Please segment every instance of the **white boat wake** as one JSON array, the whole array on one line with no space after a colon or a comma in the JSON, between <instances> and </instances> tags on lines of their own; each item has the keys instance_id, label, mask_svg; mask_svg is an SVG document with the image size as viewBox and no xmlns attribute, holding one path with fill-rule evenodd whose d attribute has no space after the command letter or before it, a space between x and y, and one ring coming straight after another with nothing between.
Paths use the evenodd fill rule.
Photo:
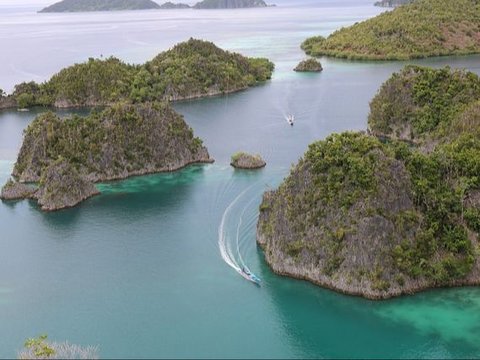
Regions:
<instances>
[{"instance_id":1,"label":"white boat wake","mask_svg":"<svg viewBox=\"0 0 480 360\"><path fill-rule=\"evenodd\" d=\"M259 284L260 280L253 274L249 270L240 254L239 242L240 232L240 228L242 223L242 219L248 207L253 202L253 198L242 211L236 233L236 250L239 256L239 260L238 262L232 250L231 240L225 228L228 217L233 208L238 202L253 186L252 184L251 186L241 192L229 205L223 213L220 225L218 229L218 243L221 256L225 263L236 271L242 276L248 280L252 281Z\"/></svg>"}]
</instances>

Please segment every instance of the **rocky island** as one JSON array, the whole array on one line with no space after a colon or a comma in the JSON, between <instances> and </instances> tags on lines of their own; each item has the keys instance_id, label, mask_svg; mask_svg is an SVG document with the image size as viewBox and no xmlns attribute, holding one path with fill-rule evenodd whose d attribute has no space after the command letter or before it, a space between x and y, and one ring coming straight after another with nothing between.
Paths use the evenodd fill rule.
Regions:
<instances>
[{"instance_id":1,"label":"rocky island","mask_svg":"<svg viewBox=\"0 0 480 360\"><path fill-rule=\"evenodd\" d=\"M94 111L87 117L74 116L69 118L61 118L50 112L38 116L26 129L23 142L12 175L16 182L9 181L2 190L2 199L35 197L44 210L55 210L73 206L98 193L93 183L122 179L132 176L161 172L168 172L180 169L190 164L213 162L201 140L195 137L181 115L177 114L167 103L148 103L138 104L118 103L100 112ZM39 187L33 194L25 190L22 183L36 183Z\"/></svg>"},{"instance_id":2,"label":"rocky island","mask_svg":"<svg viewBox=\"0 0 480 360\"><path fill-rule=\"evenodd\" d=\"M41 13L50 13L75 12L109 11L128 10L136 10L159 9L160 7L157 3L151 0L63 0L47 7L39 11Z\"/></svg>"},{"instance_id":3,"label":"rocky island","mask_svg":"<svg viewBox=\"0 0 480 360\"><path fill-rule=\"evenodd\" d=\"M160 9L187 9L191 8L190 5L182 3L177 3L167 2L160 5Z\"/></svg>"},{"instance_id":4,"label":"rocky island","mask_svg":"<svg viewBox=\"0 0 480 360\"><path fill-rule=\"evenodd\" d=\"M321 72L323 69L321 64L318 60L311 58L312 59L307 59L302 61L295 67L294 71L299 72Z\"/></svg>"},{"instance_id":5,"label":"rocky island","mask_svg":"<svg viewBox=\"0 0 480 360\"><path fill-rule=\"evenodd\" d=\"M381 133L381 139L369 134L349 132L330 136L313 144L277 190L266 193L262 201L256 239L264 251L267 262L276 273L306 280L337 291L373 299L383 299L416 292L429 288L480 284L479 234L480 224L480 78L473 73L448 69L433 70L428 68L408 67L386 82L372 103L369 124L371 134Z\"/></svg>"},{"instance_id":6,"label":"rocky island","mask_svg":"<svg viewBox=\"0 0 480 360\"><path fill-rule=\"evenodd\" d=\"M238 54L222 50L210 42L194 39L190 39L160 54L150 61L142 65L130 65L112 57L105 59L89 59L86 63L76 64L62 70L45 83L39 84L33 82L18 84L11 95L0 97L0 108L42 106L61 108L93 106L107 106L119 101L143 102L148 101L172 101L190 99L236 92L266 81L271 78L275 65L268 60L261 58L248 58Z\"/></svg>"},{"instance_id":7,"label":"rocky island","mask_svg":"<svg viewBox=\"0 0 480 360\"><path fill-rule=\"evenodd\" d=\"M238 169L250 169L250 170L262 168L266 166L266 162L262 158L260 155L253 155L243 152L238 152L232 156L231 161L231 166Z\"/></svg>"},{"instance_id":8,"label":"rocky island","mask_svg":"<svg viewBox=\"0 0 480 360\"><path fill-rule=\"evenodd\" d=\"M230 9L245 8L249 8L268 7L267 3L263 0L204 0L199 2L192 7L198 9Z\"/></svg>"},{"instance_id":9,"label":"rocky island","mask_svg":"<svg viewBox=\"0 0 480 360\"><path fill-rule=\"evenodd\" d=\"M374 3L375 6L382 7L395 7L403 5L408 3L412 1L413 0L382 0Z\"/></svg>"},{"instance_id":10,"label":"rocky island","mask_svg":"<svg viewBox=\"0 0 480 360\"><path fill-rule=\"evenodd\" d=\"M478 1L474 0L417 0L403 6L398 7L391 11L383 13L373 18L336 31L326 38L319 36L307 39L302 45L302 49L308 54L314 56L328 56L358 60L404 60L436 56L473 54L480 53L480 11Z\"/></svg>"}]
</instances>

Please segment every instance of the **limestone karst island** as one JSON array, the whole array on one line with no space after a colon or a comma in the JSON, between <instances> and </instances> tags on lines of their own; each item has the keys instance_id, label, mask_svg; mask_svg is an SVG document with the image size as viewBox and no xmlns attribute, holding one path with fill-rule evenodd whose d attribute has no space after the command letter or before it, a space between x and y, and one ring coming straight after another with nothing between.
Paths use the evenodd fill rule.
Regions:
<instances>
[{"instance_id":1,"label":"limestone karst island","mask_svg":"<svg viewBox=\"0 0 480 360\"><path fill-rule=\"evenodd\" d=\"M230 359L479 359L478 327L480 315L480 0L0 0L0 359Z\"/></svg>"}]
</instances>

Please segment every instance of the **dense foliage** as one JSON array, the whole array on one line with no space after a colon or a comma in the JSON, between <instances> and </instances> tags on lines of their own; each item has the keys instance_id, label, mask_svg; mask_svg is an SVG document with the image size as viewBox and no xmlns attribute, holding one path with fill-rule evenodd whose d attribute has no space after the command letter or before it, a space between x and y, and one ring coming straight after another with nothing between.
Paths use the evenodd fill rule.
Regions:
<instances>
[{"instance_id":1,"label":"dense foliage","mask_svg":"<svg viewBox=\"0 0 480 360\"><path fill-rule=\"evenodd\" d=\"M24 140L13 173L16 178L23 181L36 182L40 180L43 170L51 163L61 158L66 160L82 175L92 181L110 180L137 174L174 170L193 162L210 161L208 154L200 139L194 137L192 129L184 122L183 117L179 115L167 104L158 103L133 105L119 103L100 112L96 111L86 117L73 116L64 120L50 111L39 116L26 128Z\"/></svg>"},{"instance_id":2,"label":"dense foliage","mask_svg":"<svg viewBox=\"0 0 480 360\"><path fill-rule=\"evenodd\" d=\"M12 96L19 107L24 108L36 105L62 107L91 106L109 105L118 101L139 102L165 100L177 100L221 94L241 90L271 78L274 66L269 60L260 58L249 58L220 49L210 42L191 39L186 42L177 45L173 48L160 54L152 60L141 66L128 65L113 57L104 60L90 59L84 63L71 66L62 70L48 81L42 84L31 82L17 85Z\"/></svg>"},{"instance_id":3,"label":"dense foliage","mask_svg":"<svg viewBox=\"0 0 480 360\"><path fill-rule=\"evenodd\" d=\"M398 158L404 161L411 175L416 205L424 215L423 230L416 243L404 244L396 250L395 255L402 267L413 275L429 276L439 282L468 274L474 262L475 250L471 243L472 233L479 235L480 213L480 78L475 74L461 70L420 68L409 66L386 82L372 102L369 123L372 132L381 134L388 137L415 141L419 148L411 148L404 144L394 144ZM428 260L431 255L435 253L435 261Z\"/></svg>"},{"instance_id":4,"label":"dense foliage","mask_svg":"<svg viewBox=\"0 0 480 360\"><path fill-rule=\"evenodd\" d=\"M370 105L371 109L369 117L369 128L373 133L406 140L415 140L426 136L441 137L448 135L452 120L472 102L480 98L480 77L473 73L462 70L451 70L450 68L436 69L414 66L407 66L384 83Z\"/></svg>"},{"instance_id":5,"label":"dense foliage","mask_svg":"<svg viewBox=\"0 0 480 360\"><path fill-rule=\"evenodd\" d=\"M357 133L335 134L310 146L307 152L278 190L266 194L261 209L259 229L259 242L263 242L267 258L277 271L302 277L307 275L296 269L304 267L313 281L345 291L374 298L391 296L428 287L475 283L479 281L475 264L479 253L480 217L480 78L472 73L446 68L438 70L409 66L385 83L371 105L370 127L382 140L374 136ZM313 274L311 269L321 269L320 273ZM292 264L288 269L278 264Z\"/></svg>"},{"instance_id":6,"label":"dense foliage","mask_svg":"<svg viewBox=\"0 0 480 360\"><path fill-rule=\"evenodd\" d=\"M160 54L152 60L146 63L136 75L133 82L132 99L136 101L142 101L154 98L161 98L171 100L204 96L231 92L246 88L271 78L274 67L273 63L265 59L258 59L247 58L239 54L228 52L216 47L213 43L191 39L186 42L177 45L170 50Z\"/></svg>"},{"instance_id":7,"label":"dense foliage","mask_svg":"<svg viewBox=\"0 0 480 360\"><path fill-rule=\"evenodd\" d=\"M295 68L294 71L301 72L319 72L323 70L321 63L317 60L312 58L310 58L300 62Z\"/></svg>"},{"instance_id":8,"label":"dense foliage","mask_svg":"<svg viewBox=\"0 0 480 360\"><path fill-rule=\"evenodd\" d=\"M47 83L42 86L49 103L58 106L85 106L106 105L122 99L128 98L132 84L134 75L137 71L137 68L126 64L115 58L111 57L105 60L89 59L87 62L69 67L62 70L51 78Z\"/></svg>"},{"instance_id":9,"label":"dense foliage","mask_svg":"<svg viewBox=\"0 0 480 360\"><path fill-rule=\"evenodd\" d=\"M159 5L155 2L151 0L64 0L40 10L40 12L75 12L98 11L128 10L158 9Z\"/></svg>"},{"instance_id":10,"label":"dense foliage","mask_svg":"<svg viewBox=\"0 0 480 360\"><path fill-rule=\"evenodd\" d=\"M401 60L434 56L471 54L480 52L480 2L476 0L417 0L411 3L381 14L376 17L336 31L327 38L319 36L308 39L302 44L302 48L310 55L319 56L323 55L353 59L382 60Z\"/></svg>"}]
</instances>

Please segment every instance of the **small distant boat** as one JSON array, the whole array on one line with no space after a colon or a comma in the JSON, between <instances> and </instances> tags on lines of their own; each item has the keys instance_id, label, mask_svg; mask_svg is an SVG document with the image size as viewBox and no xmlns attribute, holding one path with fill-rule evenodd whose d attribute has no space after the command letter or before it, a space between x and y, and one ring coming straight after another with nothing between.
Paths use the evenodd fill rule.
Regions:
<instances>
[{"instance_id":1,"label":"small distant boat","mask_svg":"<svg viewBox=\"0 0 480 360\"><path fill-rule=\"evenodd\" d=\"M17 111L20 112L27 112L30 110L26 108L18 108Z\"/></svg>"},{"instance_id":2,"label":"small distant boat","mask_svg":"<svg viewBox=\"0 0 480 360\"><path fill-rule=\"evenodd\" d=\"M294 124L294 119L295 121L294 115L288 115L287 117L287 121L292 127Z\"/></svg>"},{"instance_id":3,"label":"small distant boat","mask_svg":"<svg viewBox=\"0 0 480 360\"><path fill-rule=\"evenodd\" d=\"M255 275L247 268L243 267L242 269L238 270L239 274L247 280L256 284L256 285L260 285L261 281L260 278L259 278Z\"/></svg>"}]
</instances>

